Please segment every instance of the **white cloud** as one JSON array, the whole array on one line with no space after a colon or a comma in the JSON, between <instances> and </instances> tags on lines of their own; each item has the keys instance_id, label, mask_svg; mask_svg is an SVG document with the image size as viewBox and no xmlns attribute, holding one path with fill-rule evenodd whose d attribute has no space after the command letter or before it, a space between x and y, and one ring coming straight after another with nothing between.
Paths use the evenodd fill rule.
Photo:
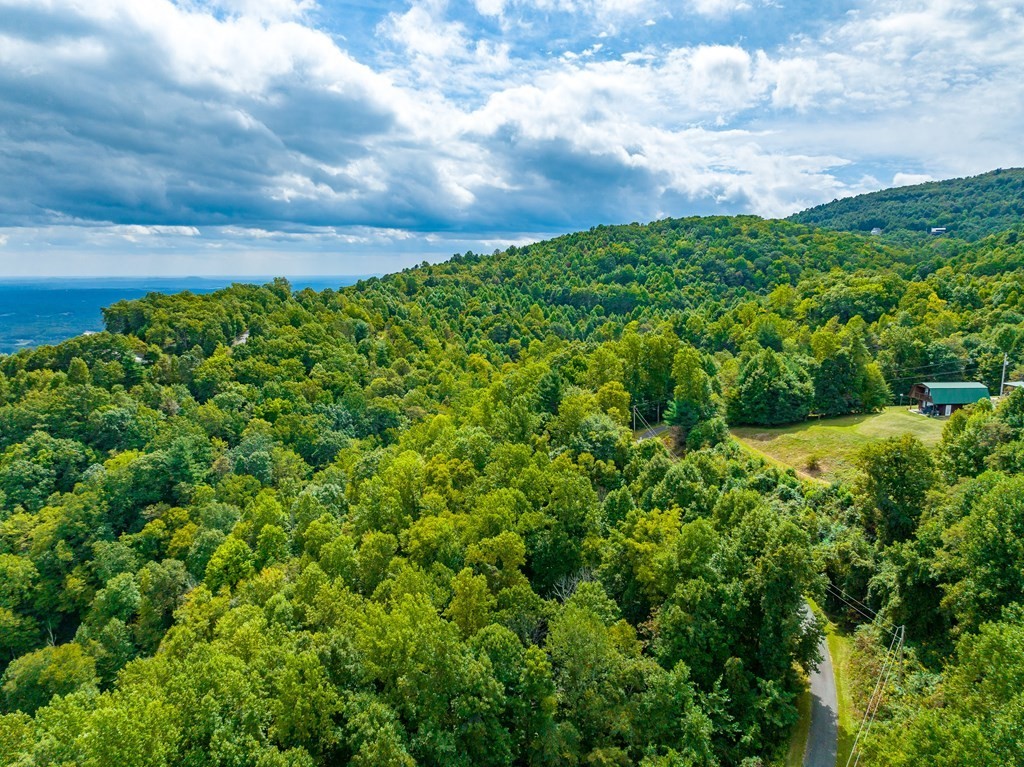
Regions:
<instances>
[{"instance_id":1,"label":"white cloud","mask_svg":"<svg viewBox=\"0 0 1024 767\"><path fill-rule=\"evenodd\" d=\"M209 4L215 8L219 8L229 13L241 16L248 16L273 21L290 20L300 18L317 7L315 0L214 0Z\"/></svg>"},{"instance_id":2,"label":"white cloud","mask_svg":"<svg viewBox=\"0 0 1024 767\"><path fill-rule=\"evenodd\" d=\"M897 187L920 184L934 180L933 177L927 174L920 174L897 172L893 177L891 186Z\"/></svg>"},{"instance_id":3,"label":"white cloud","mask_svg":"<svg viewBox=\"0 0 1024 767\"><path fill-rule=\"evenodd\" d=\"M366 227L315 227L296 231L272 230L256 227L221 227L214 232L218 237L245 243L252 241L259 242L338 243L350 245L361 244L384 244L400 242L412 239L416 235L405 230L397 229Z\"/></svg>"},{"instance_id":4,"label":"white cloud","mask_svg":"<svg viewBox=\"0 0 1024 767\"><path fill-rule=\"evenodd\" d=\"M594 13L600 18L630 16L635 17L643 14L655 4L646 0L593 0Z\"/></svg>"},{"instance_id":5,"label":"white cloud","mask_svg":"<svg viewBox=\"0 0 1024 767\"><path fill-rule=\"evenodd\" d=\"M698 14L707 16L718 17L726 16L733 13L750 10L752 6L743 0L689 0L688 5L689 9Z\"/></svg>"},{"instance_id":6,"label":"white cloud","mask_svg":"<svg viewBox=\"0 0 1024 767\"><path fill-rule=\"evenodd\" d=\"M656 0L473 0L474 7L482 16L502 19L516 11L522 13L531 11L546 14L556 13L569 14L579 21L588 20L597 24L603 24L610 21L641 17L662 5Z\"/></svg>"},{"instance_id":7,"label":"white cloud","mask_svg":"<svg viewBox=\"0 0 1024 767\"><path fill-rule=\"evenodd\" d=\"M506 0L474 0L474 5L478 13L484 16L491 17L500 17L504 15L506 4Z\"/></svg>"},{"instance_id":8,"label":"white cloud","mask_svg":"<svg viewBox=\"0 0 1024 767\"><path fill-rule=\"evenodd\" d=\"M162 236L193 237L198 237L200 233L199 229L193 226L178 226L156 225L145 226L141 225L120 225L111 227L111 231L128 239L134 239L139 237Z\"/></svg>"},{"instance_id":9,"label":"white cloud","mask_svg":"<svg viewBox=\"0 0 1024 767\"><path fill-rule=\"evenodd\" d=\"M555 231L671 213L749 211L773 215L879 185L871 174L903 183L1024 163L1024 150L1016 140L1024 121L1024 2L984 0L968 5L947 0L866 0L849 15L791 35L781 47L737 44L744 37L724 31L715 41L687 42L679 8L660 0L475 0L478 17L442 0L419 0L367 23L374 45L350 49L323 24L324 12L305 0L91 0L0 0L0 129L6 137L0 175L23 181L0 189L0 224L39 228L88 226L94 239L134 238L138 248L272 242L291 247L377 246L394 232L413 232L402 247L435 247L424 234L451 230L472 241L512 241L522 232ZM734 0L692 0L681 10L713 18L702 26L730 29L725 18L756 19L767 4Z\"/></svg>"},{"instance_id":10,"label":"white cloud","mask_svg":"<svg viewBox=\"0 0 1024 767\"><path fill-rule=\"evenodd\" d=\"M421 4L415 4L404 13L390 13L385 27L390 35L414 56L424 56L432 58L441 58L463 50L467 47L464 24L456 22L444 22L438 18L445 8L437 2L428 2Z\"/></svg>"},{"instance_id":11,"label":"white cloud","mask_svg":"<svg viewBox=\"0 0 1024 767\"><path fill-rule=\"evenodd\" d=\"M815 59L803 57L787 58L773 60L760 51L757 58L759 73L771 95L771 105L779 109L793 109L805 111L817 102L824 93L832 97L842 93L843 82L835 73L823 69Z\"/></svg>"},{"instance_id":12,"label":"white cloud","mask_svg":"<svg viewBox=\"0 0 1024 767\"><path fill-rule=\"evenodd\" d=\"M685 51L689 71L685 85L693 89L695 99L715 110L740 108L748 104L755 92L756 86L751 77L752 61L748 52L736 46L701 46L692 51Z\"/></svg>"}]
</instances>

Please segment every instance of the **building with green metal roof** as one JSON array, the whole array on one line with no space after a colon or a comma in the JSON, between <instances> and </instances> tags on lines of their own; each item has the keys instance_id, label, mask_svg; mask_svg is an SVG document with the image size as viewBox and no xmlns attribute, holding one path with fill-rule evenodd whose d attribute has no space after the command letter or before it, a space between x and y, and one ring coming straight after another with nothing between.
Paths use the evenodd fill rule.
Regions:
<instances>
[{"instance_id":1,"label":"building with green metal roof","mask_svg":"<svg viewBox=\"0 0 1024 767\"><path fill-rule=\"evenodd\" d=\"M984 399L989 399L989 390L985 384L974 382L924 382L913 385L909 395L912 401L916 399L920 412L930 415L948 416L957 409Z\"/></svg>"}]
</instances>

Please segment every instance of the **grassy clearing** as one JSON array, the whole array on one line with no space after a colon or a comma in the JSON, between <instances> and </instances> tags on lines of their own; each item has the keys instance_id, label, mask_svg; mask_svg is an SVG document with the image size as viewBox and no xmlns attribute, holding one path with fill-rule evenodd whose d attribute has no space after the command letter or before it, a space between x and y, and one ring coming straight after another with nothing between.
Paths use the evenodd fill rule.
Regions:
<instances>
[{"instance_id":1,"label":"grassy clearing","mask_svg":"<svg viewBox=\"0 0 1024 767\"><path fill-rule=\"evenodd\" d=\"M767 463L776 467L782 470L792 470L803 479L828 484L828 482L817 476L795 467L756 447L755 443L736 437L735 428L732 435L737 438L737 443L741 448L763 460Z\"/></svg>"},{"instance_id":2,"label":"grassy clearing","mask_svg":"<svg viewBox=\"0 0 1024 767\"><path fill-rule=\"evenodd\" d=\"M839 706L839 715L837 765L846 765L853 746L859 720L855 718L853 701L849 681L851 670L853 647L851 638L841 633L833 627L827 637L834 668Z\"/></svg>"},{"instance_id":3,"label":"grassy clearing","mask_svg":"<svg viewBox=\"0 0 1024 767\"><path fill-rule=\"evenodd\" d=\"M888 437L912 434L930 448L940 441L943 422L911 413L904 407L894 406L875 414L845 416L774 428L762 427L737 427L731 432L745 446L758 453L794 469L802 476L827 482L849 479L855 471L856 454L866 445Z\"/></svg>"}]
</instances>

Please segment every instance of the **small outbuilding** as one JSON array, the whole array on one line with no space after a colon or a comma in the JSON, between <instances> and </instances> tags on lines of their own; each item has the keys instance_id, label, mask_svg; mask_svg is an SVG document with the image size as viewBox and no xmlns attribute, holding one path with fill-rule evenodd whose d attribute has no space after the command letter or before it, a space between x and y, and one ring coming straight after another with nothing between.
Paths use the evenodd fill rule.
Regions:
<instances>
[{"instance_id":1,"label":"small outbuilding","mask_svg":"<svg viewBox=\"0 0 1024 767\"><path fill-rule=\"evenodd\" d=\"M1003 387L1002 396L1008 396L1018 389L1024 389L1024 381L1005 381Z\"/></svg>"},{"instance_id":2,"label":"small outbuilding","mask_svg":"<svg viewBox=\"0 0 1024 767\"><path fill-rule=\"evenodd\" d=\"M975 382L925 382L916 384L911 388L910 398L917 401L919 412L929 415L946 416L967 405L972 404L983 399L989 399L989 391L986 385Z\"/></svg>"}]
</instances>

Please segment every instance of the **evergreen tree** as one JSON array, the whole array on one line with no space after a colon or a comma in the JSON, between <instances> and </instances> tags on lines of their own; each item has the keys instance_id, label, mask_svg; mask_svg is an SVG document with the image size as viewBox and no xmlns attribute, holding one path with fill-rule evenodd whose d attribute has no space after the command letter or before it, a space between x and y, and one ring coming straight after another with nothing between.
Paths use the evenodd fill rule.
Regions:
<instances>
[{"instance_id":1,"label":"evergreen tree","mask_svg":"<svg viewBox=\"0 0 1024 767\"><path fill-rule=\"evenodd\" d=\"M735 388L730 393L727 401L729 421L734 424L775 425L797 422L806 418L812 406L814 395L814 387L806 368L796 359L769 349L765 349L749 359L742 368Z\"/></svg>"}]
</instances>

